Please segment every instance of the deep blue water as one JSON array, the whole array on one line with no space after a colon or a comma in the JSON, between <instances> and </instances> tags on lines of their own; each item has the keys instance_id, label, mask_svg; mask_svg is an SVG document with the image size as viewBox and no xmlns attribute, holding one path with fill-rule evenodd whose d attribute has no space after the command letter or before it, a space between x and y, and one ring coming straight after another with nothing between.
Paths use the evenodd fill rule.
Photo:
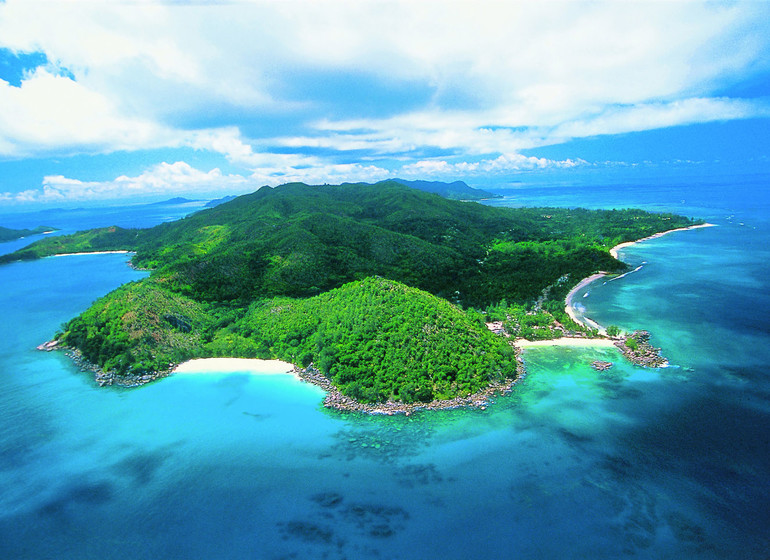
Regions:
<instances>
[{"instance_id":1,"label":"deep blue water","mask_svg":"<svg viewBox=\"0 0 770 560\"><path fill-rule=\"evenodd\" d=\"M761 558L770 547L770 372L769 316L770 210L767 182L757 177L746 183L579 186L520 186L493 204L647 208L674 211L707 219L718 227L675 233L625 249L621 256L639 270L618 280L592 284L580 300L588 315L602 323L649 330L672 364L668 369L646 370L624 363L609 349L539 348L525 351L529 377L485 410L459 410L390 417L369 417L323 410L321 391L287 376L237 374L177 375L134 390L99 388L62 355L33 350L96 297L143 274L127 268L124 255L58 257L0 267L0 297L5 319L0 328L0 558L442 558ZM598 374L588 366L596 357L616 362L610 371ZM136 223L160 220L136 213Z\"/></svg>"}]
</instances>

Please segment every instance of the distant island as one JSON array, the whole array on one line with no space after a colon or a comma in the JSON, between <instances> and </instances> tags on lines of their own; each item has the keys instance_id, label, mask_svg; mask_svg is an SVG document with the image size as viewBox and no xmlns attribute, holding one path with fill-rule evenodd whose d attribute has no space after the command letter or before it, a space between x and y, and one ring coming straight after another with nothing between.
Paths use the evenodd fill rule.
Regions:
<instances>
[{"instance_id":1,"label":"distant island","mask_svg":"<svg viewBox=\"0 0 770 560\"><path fill-rule=\"evenodd\" d=\"M211 208L232 200L236 198L236 195L227 195L227 196L212 200L208 202L203 206L206 208Z\"/></svg>"},{"instance_id":2,"label":"distant island","mask_svg":"<svg viewBox=\"0 0 770 560\"><path fill-rule=\"evenodd\" d=\"M0 225L0 242L4 242L11 241L33 235L44 234L51 233L58 230L55 228L47 226L41 226L31 229L14 229L2 227Z\"/></svg>"},{"instance_id":3,"label":"distant island","mask_svg":"<svg viewBox=\"0 0 770 560\"><path fill-rule=\"evenodd\" d=\"M480 189L471 187L462 181L457 181L450 183L435 181L412 180L394 179L394 181L416 189L440 195L451 200L458 200L475 201L494 198L499 198L502 196Z\"/></svg>"},{"instance_id":4,"label":"distant island","mask_svg":"<svg viewBox=\"0 0 770 560\"><path fill-rule=\"evenodd\" d=\"M553 208L503 208L452 200L390 180L378 183L312 186L296 183L261 189L176 221L145 229L102 228L43 240L0 259L0 263L58 254L118 250L135 252L131 265L153 271L148 278L121 287L96 301L86 312L68 322L47 348L66 347L105 384L138 385L168 374L178 364L194 358L219 357L278 359L294 364L301 376L324 387L329 393L325 404L344 409L373 410L481 404L491 391L507 388L522 371L515 339L539 340L565 336L598 337L597 330L575 322L564 310L565 296L580 280L600 271L619 274L628 268L609 253L613 246L697 223L685 217L634 210L596 210Z\"/></svg>"},{"instance_id":5,"label":"distant island","mask_svg":"<svg viewBox=\"0 0 770 560\"><path fill-rule=\"evenodd\" d=\"M159 206L174 205L187 204L201 202L201 200L197 199L189 199L182 197L174 197L169 199L148 204L151 206Z\"/></svg>"}]
</instances>

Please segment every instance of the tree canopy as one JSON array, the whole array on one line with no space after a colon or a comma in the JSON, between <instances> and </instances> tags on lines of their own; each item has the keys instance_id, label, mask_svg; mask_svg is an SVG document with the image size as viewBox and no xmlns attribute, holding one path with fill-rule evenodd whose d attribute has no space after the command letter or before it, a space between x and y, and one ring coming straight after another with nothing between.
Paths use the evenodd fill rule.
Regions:
<instances>
[{"instance_id":1,"label":"tree canopy","mask_svg":"<svg viewBox=\"0 0 770 560\"><path fill-rule=\"evenodd\" d=\"M477 309L500 312L519 329L542 336L547 334L528 309L566 321L558 308L570 287L596 271L622 271L626 266L609 255L609 247L695 222L679 216L630 209L602 211L556 208L504 208L450 200L391 181L379 183L312 186L297 183L262 189L178 220L147 229L102 228L44 240L0 259L0 263L60 253L100 250L134 250L133 265L153 270L149 279L117 289L68 324L61 338L100 366L129 374L155 369L193 357L212 355L283 358L298 364L316 363L344 394L366 402L394 399L407 402L464 395L512 372L512 352L504 340L488 332Z\"/></svg>"}]
</instances>

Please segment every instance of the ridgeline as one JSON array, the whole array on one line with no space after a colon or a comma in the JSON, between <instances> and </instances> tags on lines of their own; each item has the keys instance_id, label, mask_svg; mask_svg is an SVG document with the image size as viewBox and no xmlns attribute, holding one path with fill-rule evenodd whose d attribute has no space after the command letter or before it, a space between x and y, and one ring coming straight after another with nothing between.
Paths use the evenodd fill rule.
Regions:
<instances>
[{"instance_id":1,"label":"ridgeline","mask_svg":"<svg viewBox=\"0 0 770 560\"><path fill-rule=\"evenodd\" d=\"M466 397L516 374L516 354L506 339L490 332L483 323L494 314L521 319L516 328L535 332L544 324L556 322L564 331L586 331L563 314L563 297L580 279L600 270L620 273L626 266L609 255L609 247L666 230L693 225L693 221L680 216L632 210L592 211L581 209L487 207L473 202L454 201L392 181L378 183L311 186L297 183L262 189L178 220L148 229L105 228L42 240L13 254L0 257L0 262L38 258L59 253L116 250L135 251L132 265L153 270L149 278L122 287L95 302L91 308L68 323L57 339L109 374L110 381L128 384L146 381L187 359L214 356L280 358L304 367L312 363L343 395L365 403L392 401L410 403Z\"/></svg>"}]
</instances>

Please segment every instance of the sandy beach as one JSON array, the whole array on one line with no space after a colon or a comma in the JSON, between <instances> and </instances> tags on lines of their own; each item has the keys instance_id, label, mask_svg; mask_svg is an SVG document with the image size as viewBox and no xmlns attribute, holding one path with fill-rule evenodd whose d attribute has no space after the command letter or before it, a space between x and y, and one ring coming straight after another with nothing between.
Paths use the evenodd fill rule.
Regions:
<instances>
[{"instance_id":1,"label":"sandy beach","mask_svg":"<svg viewBox=\"0 0 770 560\"><path fill-rule=\"evenodd\" d=\"M547 346L591 347L614 347L613 341L609 339L565 338L556 338L558 339L531 341L524 339L517 339L515 343L517 347L524 348Z\"/></svg>"},{"instance_id":2,"label":"sandy beach","mask_svg":"<svg viewBox=\"0 0 770 560\"><path fill-rule=\"evenodd\" d=\"M601 272L584 279L569 292L565 299L565 311L573 321L584 326L599 330L600 334L604 332L604 328L594 321L587 317L578 317L573 308L572 301L576 293L592 282L607 275ZM715 224L706 223L687 227L673 229L662 232L634 241L621 243L610 249L610 254L617 259L619 250L643 241L659 238L669 233L707 227L715 227Z\"/></svg>"},{"instance_id":3,"label":"sandy beach","mask_svg":"<svg viewBox=\"0 0 770 560\"><path fill-rule=\"evenodd\" d=\"M289 363L277 360L248 359L238 358L203 358L190 360L179 365L171 372L175 374L196 374L245 372L256 375L291 374L300 379L294 372L294 366Z\"/></svg>"},{"instance_id":4,"label":"sandy beach","mask_svg":"<svg viewBox=\"0 0 770 560\"><path fill-rule=\"evenodd\" d=\"M115 250L113 251L95 251L91 252L71 253L63 253L51 255L53 257L71 256L84 255L89 255L112 254L128 254L133 252L125 250Z\"/></svg>"},{"instance_id":5,"label":"sandy beach","mask_svg":"<svg viewBox=\"0 0 770 560\"><path fill-rule=\"evenodd\" d=\"M565 299L565 312L569 315L572 320L581 325L602 331L602 327L597 323L586 317L582 318L577 316L572 305L572 300L576 293L592 282L606 276L606 273L600 272L584 279L568 293Z\"/></svg>"},{"instance_id":6,"label":"sandy beach","mask_svg":"<svg viewBox=\"0 0 770 560\"><path fill-rule=\"evenodd\" d=\"M658 233L638 240L619 244L610 249L610 254L617 259L619 250L647 240L655 239L674 232L680 231L684 231L708 227L715 227L715 224L706 223L687 227L673 229Z\"/></svg>"}]
</instances>

